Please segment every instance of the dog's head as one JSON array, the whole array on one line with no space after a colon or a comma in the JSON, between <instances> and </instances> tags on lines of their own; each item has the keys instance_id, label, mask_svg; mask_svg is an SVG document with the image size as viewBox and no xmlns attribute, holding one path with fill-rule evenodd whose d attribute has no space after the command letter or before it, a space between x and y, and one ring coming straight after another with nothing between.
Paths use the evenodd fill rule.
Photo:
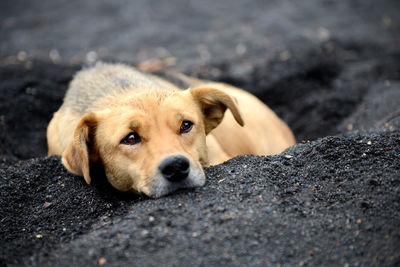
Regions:
<instances>
[{"instance_id":1,"label":"dog's head","mask_svg":"<svg viewBox=\"0 0 400 267\"><path fill-rule=\"evenodd\" d=\"M212 88L195 88L184 91L162 91L144 92L133 97L127 96L124 100L110 101L114 104L106 109L85 115L79 122L74 131L73 141L69 144L62 156L63 165L73 173L83 176L87 183L91 182L89 167L89 162L102 162L108 181L116 188L121 191L133 191L153 197L159 197L174 191L179 188L190 188L202 186L205 182L205 176L201 165L207 165L208 157L206 142L206 135L222 121L226 109L230 109L236 121L243 126L243 120L235 103L229 95L219 90Z\"/></svg>"}]
</instances>

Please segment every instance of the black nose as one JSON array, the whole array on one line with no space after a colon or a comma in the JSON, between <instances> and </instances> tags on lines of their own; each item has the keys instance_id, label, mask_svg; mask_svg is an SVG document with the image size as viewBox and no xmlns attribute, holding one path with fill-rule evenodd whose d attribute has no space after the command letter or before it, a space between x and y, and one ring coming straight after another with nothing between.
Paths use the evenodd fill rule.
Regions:
<instances>
[{"instance_id":1,"label":"black nose","mask_svg":"<svg viewBox=\"0 0 400 267\"><path fill-rule=\"evenodd\" d=\"M185 157L181 155L178 155L174 156L170 156L163 160L159 166L160 171L164 177L166 179L172 182L178 182L184 179L188 176L190 169L190 164L189 160Z\"/></svg>"}]
</instances>

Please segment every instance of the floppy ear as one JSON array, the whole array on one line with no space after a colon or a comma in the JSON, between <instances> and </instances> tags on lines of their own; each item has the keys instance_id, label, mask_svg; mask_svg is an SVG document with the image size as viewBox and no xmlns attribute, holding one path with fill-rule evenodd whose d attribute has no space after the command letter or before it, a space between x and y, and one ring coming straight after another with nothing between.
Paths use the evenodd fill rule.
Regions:
<instances>
[{"instance_id":1,"label":"floppy ear","mask_svg":"<svg viewBox=\"0 0 400 267\"><path fill-rule=\"evenodd\" d=\"M86 182L90 185L91 179L89 169L89 164L90 150L91 144L93 140L94 131L97 121L94 113L91 113L84 116L78 123L74 131L73 135L73 139L62 154L62 161L65 167L71 172L77 175L83 176Z\"/></svg>"},{"instance_id":2,"label":"floppy ear","mask_svg":"<svg viewBox=\"0 0 400 267\"><path fill-rule=\"evenodd\" d=\"M195 100L199 104L204 116L205 132L207 134L221 123L227 108L232 112L233 116L239 125L244 126L244 122L238 109L232 97L226 93L220 90L214 88L204 87L190 89L190 92Z\"/></svg>"}]
</instances>

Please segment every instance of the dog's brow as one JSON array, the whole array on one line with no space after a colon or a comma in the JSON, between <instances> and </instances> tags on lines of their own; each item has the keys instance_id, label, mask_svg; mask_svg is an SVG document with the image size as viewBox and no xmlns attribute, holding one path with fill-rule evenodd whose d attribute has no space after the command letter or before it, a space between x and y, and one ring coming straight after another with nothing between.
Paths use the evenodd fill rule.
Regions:
<instances>
[{"instance_id":1,"label":"dog's brow","mask_svg":"<svg viewBox=\"0 0 400 267\"><path fill-rule=\"evenodd\" d=\"M131 121L129 124L129 128L132 130L137 130L135 129L139 128L139 123L138 122L134 120L135 121Z\"/></svg>"},{"instance_id":2,"label":"dog's brow","mask_svg":"<svg viewBox=\"0 0 400 267\"><path fill-rule=\"evenodd\" d=\"M176 115L177 120L182 120L187 119L194 120L194 118L193 114L189 113L191 112L184 111L182 112L177 112Z\"/></svg>"},{"instance_id":3,"label":"dog's brow","mask_svg":"<svg viewBox=\"0 0 400 267\"><path fill-rule=\"evenodd\" d=\"M178 114L176 116L178 120L183 120L184 116L185 118L184 114L180 113L176 113Z\"/></svg>"}]
</instances>

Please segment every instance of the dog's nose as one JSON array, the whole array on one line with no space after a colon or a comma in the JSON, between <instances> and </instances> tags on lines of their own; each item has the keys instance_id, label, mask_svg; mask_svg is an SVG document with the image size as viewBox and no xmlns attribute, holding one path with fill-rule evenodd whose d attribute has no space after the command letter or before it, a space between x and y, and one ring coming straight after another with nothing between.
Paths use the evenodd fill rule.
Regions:
<instances>
[{"instance_id":1,"label":"dog's nose","mask_svg":"<svg viewBox=\"0 0 400 267\"><path fill-rule=\"evenodd\" d=\"M181 181L187 177L190 171L190 163L188 159L184 156L182 155L178 155L174 156L170 156L163 160L159 166L160 171L164 177L166 179L172 182L177 182Z\"/></svg>"}]
</instances>

